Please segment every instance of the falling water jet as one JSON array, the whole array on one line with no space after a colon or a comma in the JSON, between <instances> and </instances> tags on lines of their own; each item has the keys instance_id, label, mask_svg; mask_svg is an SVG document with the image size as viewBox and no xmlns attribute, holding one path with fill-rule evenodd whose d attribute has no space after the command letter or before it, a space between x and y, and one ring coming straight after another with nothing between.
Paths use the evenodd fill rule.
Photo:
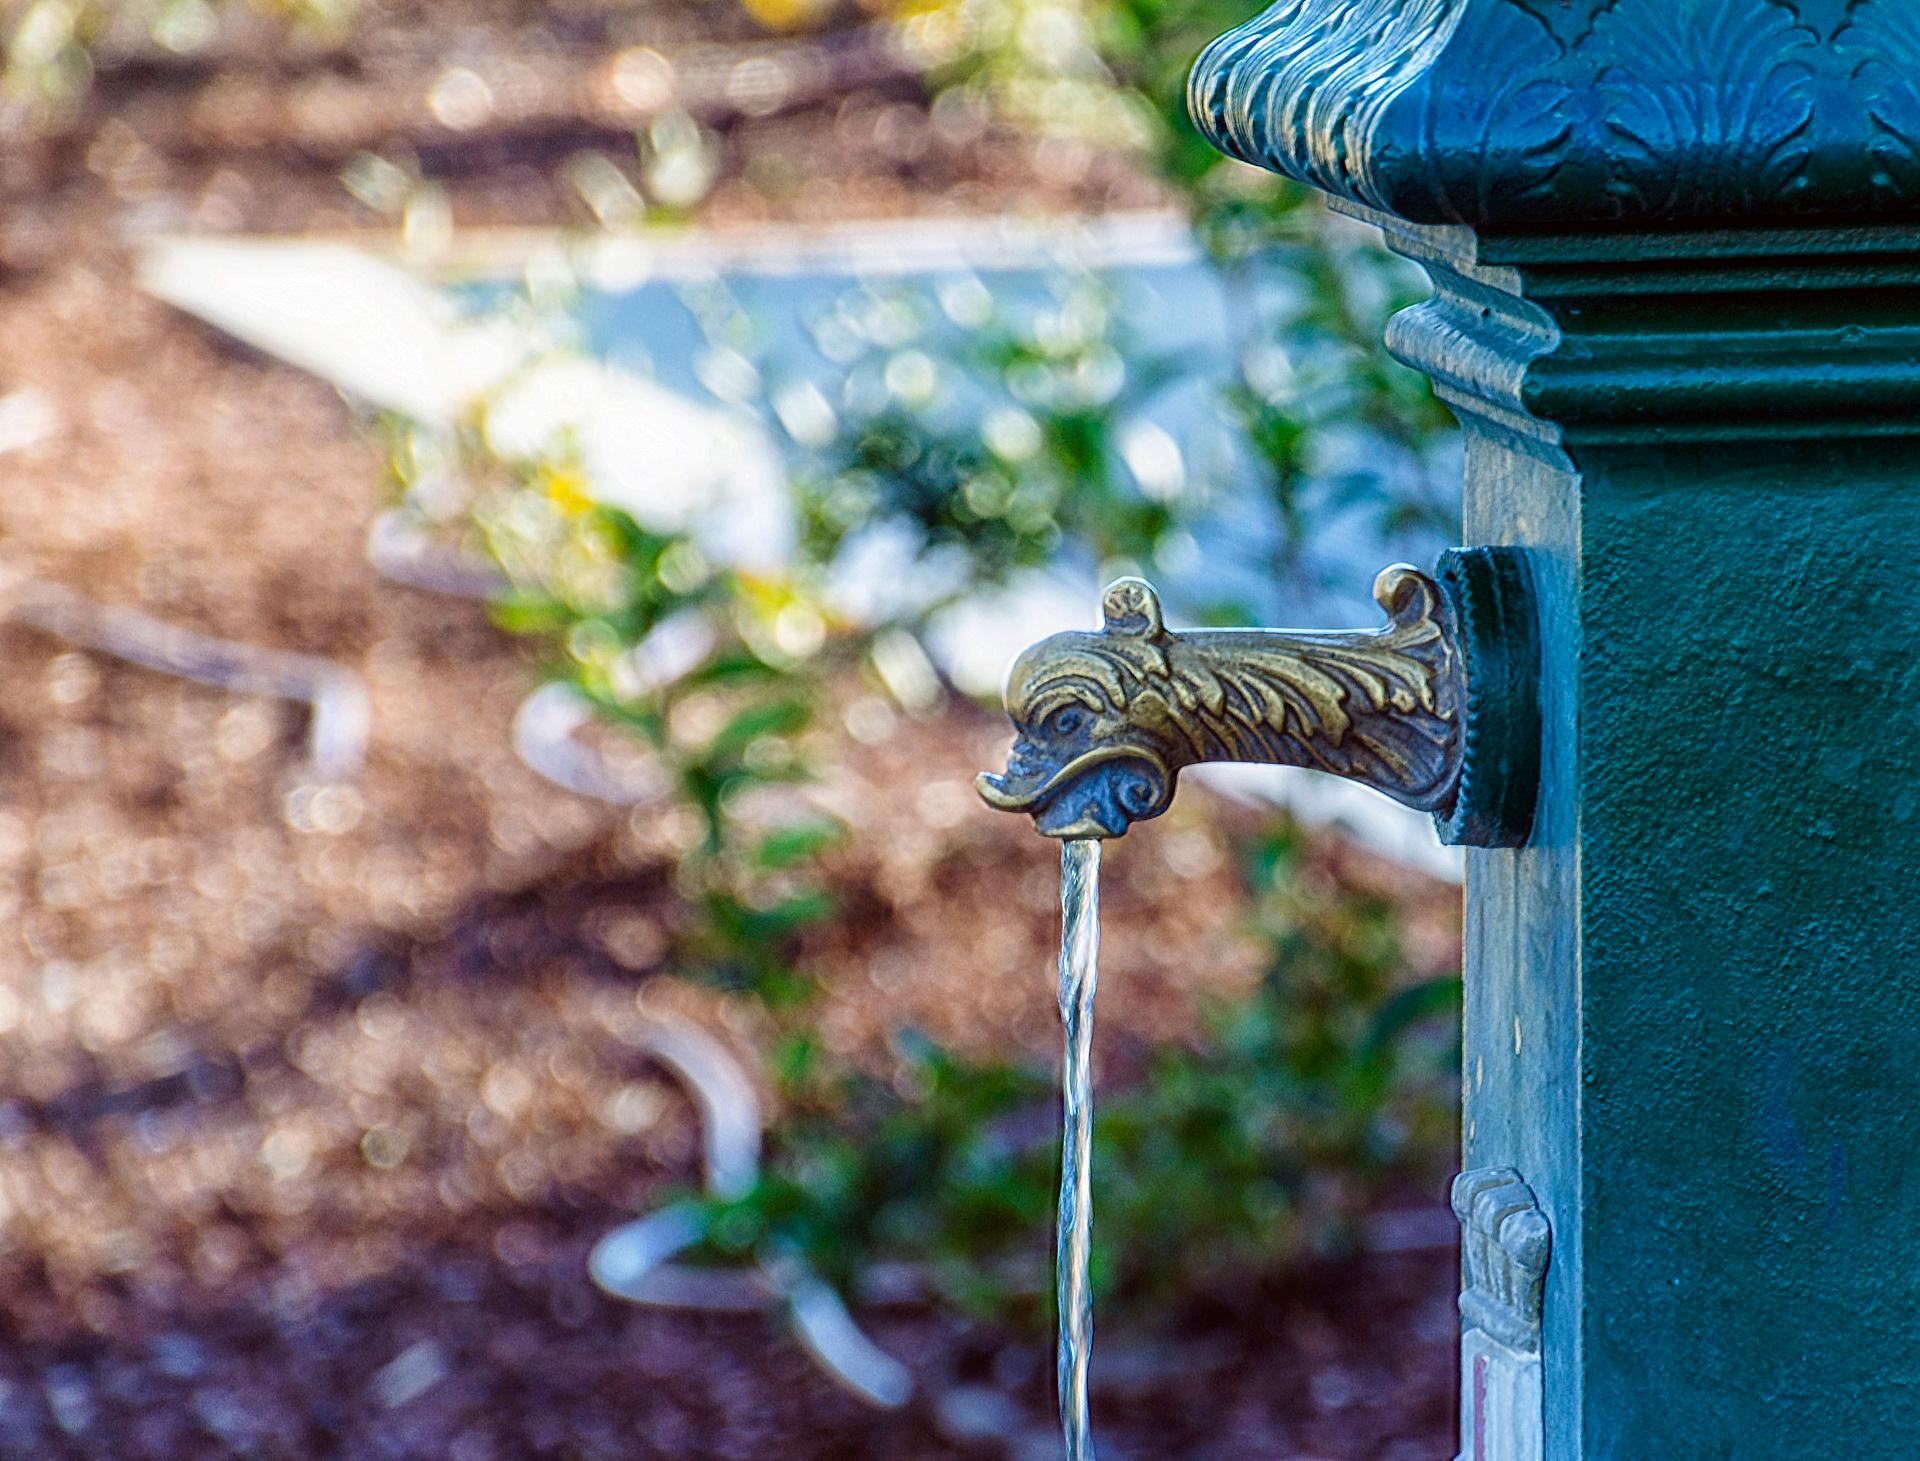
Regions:
<instances>
[{"instance_id":1,"label":"falling water jet","mask_svg":"<svg viewBox=\"0 0 1920 1461\"><path fill-rule=\"evenodd\" d=\"M1091 1178L1091 1080L1090 1057L1099 939L1098 881L1100 841L1082 838L1062 842L1062 941L1059 968L1059 1002L1064 1031L1062 1165L1057 1221L1058 1391L1066 1461L1091 1461L1088 1379L1092 1332L1092 1299L1089 1270L1092 1209Z\"/></svg>"}]
</instances>

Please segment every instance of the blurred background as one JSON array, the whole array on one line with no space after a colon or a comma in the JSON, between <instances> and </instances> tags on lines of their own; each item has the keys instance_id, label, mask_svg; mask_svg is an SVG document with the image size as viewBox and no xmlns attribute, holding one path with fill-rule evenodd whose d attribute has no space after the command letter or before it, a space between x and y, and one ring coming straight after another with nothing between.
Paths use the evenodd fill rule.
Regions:
<instances>
[{"instance_id":1,"label":"blurred background","mask_svg":"<svg viewBox=\"0 0 1920 1461\"><path fill-rule=\"evenodd\" d=\"M0 0L0 1061L0 1457L1043 1458L1058 1454L1051 1389L1057 849L975 799L970 778L1006 754L998 680L1019 646L1094 619L1097 585L1122 571L1152 576L1177 623L1372 624L1371 574L1451 540L1458 464L1451 423L1378 339L1421 282L1360 227L1204 146L1184 119L1183 77L1199 46L1250 12L1216 0ZM1300 773L1192 778L1171 814L1108 848L1097 1102L1095 1431L1102 1458L1435 1458L1453 1454L1458 871L1418 817Z\"/></svg>"}]
</instances>

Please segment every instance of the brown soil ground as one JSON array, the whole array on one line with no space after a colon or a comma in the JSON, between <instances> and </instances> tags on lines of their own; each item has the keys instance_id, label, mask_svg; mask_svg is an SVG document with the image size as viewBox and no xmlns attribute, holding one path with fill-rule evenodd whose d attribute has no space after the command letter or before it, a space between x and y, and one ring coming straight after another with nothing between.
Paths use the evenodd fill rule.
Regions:
<instances>
[{"instance_id":1,"label":"brown soil ground","mask_svg":"<svg viewBox=\"0 0 1920 1461\"><path fill-rule=\"evenodd\" d=\"M586 1282L583 1255L599 1233L693 1176L698 1135L691 1108L637 1047L650 1016L671 1008L751 1049L759 1030L749 1004L663 978L661 828L554 790L513 757L507 729L533 665L474 605L390 586L364 562L379 465L374 442L330 389L224 342L133 289L127 241L157 227L284 231L373 224L333 176L370 130L399 139L449 190L461 224L580 222L556 165L581 145L630 156L630 118L588 105L612 51L759 41L700 10L581 11L475 4L382 7L349 48L289 52L254 34L209 64L131 63L104 75L84 115L51 138L11 138L0 171L0 390L34 389L54 410L47 438L0 456L0 608L23 580L42 580L240 642L319 655L364 674L375 706L367 772L324 818L296 815L301 723L286 705L175 681L0 622L0 1458L417 1457L422 1458L1007 1456L930 1403L884 1418L833 1388L769 1319L688 1317L612 1304ZM830 1038L868 1056L907 1023L969 1048L1050 1052L1054 876L1049 847L976 806L966 782L1004 740L992 717L960 705L931 720L902 717L823 788L856 825L837 880L862 913L853 933L819 952ZM1442 1250L1312 1276L1231 1316L1198 1315L1170 1359L1111 1364L1100 1400L1106 1457L1401 1457L1450 1455L1452 1255ZM898 78L752 120L724 114L727 167L712 220L1152 201L1152 189L1110 158L1038 165L1030 142L989 132L876 154L864 144L887 107L926 122L916 85ZM1195 799L1174 825L1111 859L1102 1043L1109 1063L1189 1029L1194 999L1248 978L1217 821ZM936 1313L868 1314L873 1334L949 1397L991 1379L1043 1422L1051 1368L1040 1355ZM516 57L545 79L515 115L457 136L420 118L419 101L451 56L483 73ZM1391 888L1412 906L1423 957L1445 955L1448 896L1329 843L1328 873Z\"/></svg>"}]
</instances>

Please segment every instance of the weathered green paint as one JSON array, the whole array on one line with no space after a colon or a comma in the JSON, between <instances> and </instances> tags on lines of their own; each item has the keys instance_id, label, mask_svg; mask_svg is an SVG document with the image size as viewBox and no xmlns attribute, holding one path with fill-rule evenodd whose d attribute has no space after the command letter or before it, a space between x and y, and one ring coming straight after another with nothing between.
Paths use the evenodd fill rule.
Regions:
<instances>
[{"instance_id":1,"label":"weathered green paint","mask_svg":"<svg viewBox=\"0 0 1920 1461\"><path fill-rule=\"evenodd\" d=\"M1430 269L1436 297L1395 323L1392 348L1431 375L1468 430L1464 541L1528 547L1544 640L1542 792L1531 846L1468 853L1465 1166L1514 1166L1533 1188L1554 1229L1544 1308L1548 1455L1555 1458L1874 1461L1920 1452L1920 976L1920 664L1907 600L1920 546L1920 230L1920 127L1907 126L1920 84L1920 2L1908 0L1285 0L1203 60L1195 82L1197 115L1228 149L1331 189Z\"/></svg>"},{"instance_id":2,"label":"weathered green paint","mask_svg":"<svg viewBox=\"0 0 1920 1461\"><path fill-rule=\"evenodd\" d=\"M1902 609L1906 574L1920 546L1920 452L1911 444L1819 442L1584 454L1581 692L1583 1194L1589 1283L1626 1284L1626 1294L1589 1310L1587 1431L1592 1455L1637 1454L1638 1438L1668 1436L1703 1455L1913 1457L1920 1451L1920 1269L1910 1247L1920 1228L1920 983L1908 977L1920 921L1920 858L1914 855L1911 788L1920 783L1920 666Z\"/></svg>"},{"instance_id":3,"label":"weathered green paint","mask_svg":"<svg viewBox=\"0 0 1920 1461\"><path fill-rule=\"evenodd\" d=\"M1920 552L1920 426L1858 400L1845 418L1805 407L1827 371L1856 376L1870 359L1883 379L1913 390L1920 356L1896 365L1907 300L1878 285L1780 296L1769 281L1738 293L1739 270L1717 261L1595 311L1546 263L1489 271L1487 258L1591 255L1591 247L1399 235L1400 246L1425 256L1443 296L1394 332L1409 357L1507 352L1504 391L1451 391L1470 433L1466 539L1530 545L1547 647L1545 771L1535 845L1516 854L1470 852L1465 1167L1515 1165L1533 1186L1555 1230L1545 1309L1549 1456L1890 1458L1920 1455L1920 1272L1905 1246L1920 1229L1920 982L1905 977L1920 931L1920 661L1906 611L1908 568ZM1651 389L1663 362L1750 364L1757 346L1851 302L1854 328L1810 330L1796 375L1776 374L1771 400L1703 410L1697 395ZM1678 292L1708 279L1717 330L1698 331L1698 302ZM1513 291L1503 315L1482 292L1496 276Z\"/></svg>"}]
</instances>

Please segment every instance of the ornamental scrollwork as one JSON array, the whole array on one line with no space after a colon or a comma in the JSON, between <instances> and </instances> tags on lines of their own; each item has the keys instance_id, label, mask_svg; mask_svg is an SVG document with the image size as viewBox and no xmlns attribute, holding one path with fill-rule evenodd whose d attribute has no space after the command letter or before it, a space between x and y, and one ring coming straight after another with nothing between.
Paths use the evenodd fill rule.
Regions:
<instances>
[{"instance_id":1,"label":"ornamental scrollwork","mask_svg":"<svg viewBox=\"0 0 1920 1461\"><path fill-rule=\"evenodd\" d=\"M1920 211L1920 6L1905 0L1284 0L1213 45L1195 67L1190 93L1197 122L1222 150L1367 206L1418 222L1535 228L1601 223L1782 222L1813 213Z\"/></svg>"}]
</instances>

